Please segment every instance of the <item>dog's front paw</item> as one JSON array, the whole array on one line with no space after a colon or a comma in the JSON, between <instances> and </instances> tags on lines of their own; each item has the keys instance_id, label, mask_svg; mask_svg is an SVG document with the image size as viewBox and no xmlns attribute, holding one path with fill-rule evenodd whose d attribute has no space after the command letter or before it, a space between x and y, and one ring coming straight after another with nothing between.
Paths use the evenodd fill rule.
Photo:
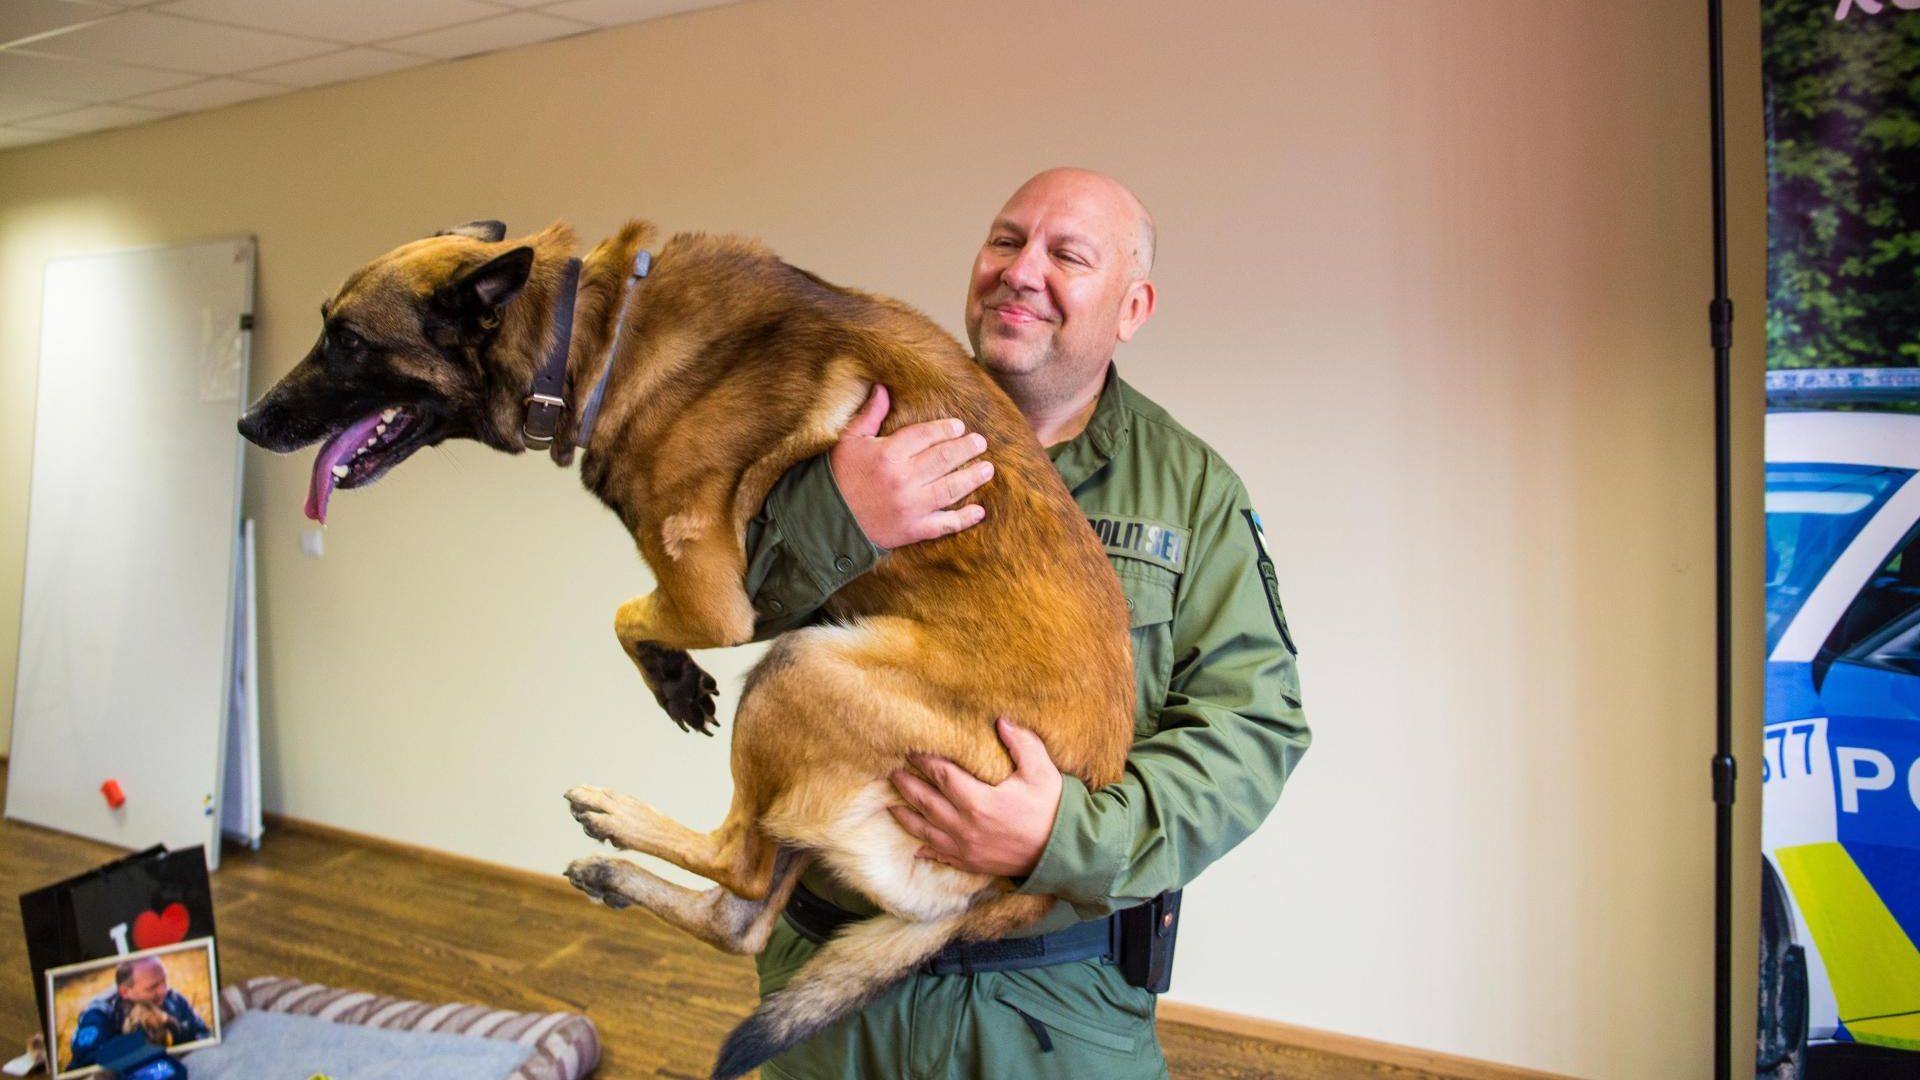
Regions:
<instances>
[{"instance_id":1,"label":"dog's front paw","mask_svg":"<svg viewBox=\"0 0 1920 1080\"><path fill-rule=\"evenodd\" d=\"M662 705L683 731L694 730L711 737L719 725L716 716L717 685L712 677L688 658L685 671L679 679L667 689Z\"/></svg>"},{"instance_id":2,"label":"dog's front paw","mask_svg":"<svg viewBox=\"0 0 1920 1080\"><path fill-rule=\"evenodd\" d=\"M620 869L616 861L603 856L592 856L573 860L564 874L572 884L590 898L616 910L631 906L631 901L615 889L615 883L620 873Z\"/></svg>"},{"instance_id":3,"label":"dog's front paw","mask_svg":"<svg viewBox=\"0 0 1920 1080\"><path fill-rule=\"evenodd\" d=\"M643 644L635 648L643 672L660 705L683 731L696 731L712 736L717 725L715 699L717 695L717 683L685 652Z\"/></svg>"}]
</instances>

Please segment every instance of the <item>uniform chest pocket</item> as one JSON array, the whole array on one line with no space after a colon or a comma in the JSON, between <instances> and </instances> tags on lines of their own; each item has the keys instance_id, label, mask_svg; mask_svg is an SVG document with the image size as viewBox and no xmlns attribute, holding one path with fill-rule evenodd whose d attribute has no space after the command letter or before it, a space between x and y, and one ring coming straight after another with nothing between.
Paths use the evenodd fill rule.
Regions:
<instances>
[{"instance_id":1,"label":"uniform chest pocket","mask_svg":"<svg viewBox=\"0 0 1920 1080\"><path fill-rule=\"evenodd\" d=\"M1168 690L1172 663L1172 624L1177 574L1162 567L1130 559L1116 558L1115 563L1129 609L1129 624L1136 682L1135 737L1149 736L1157 730L1157 715L1162 707Z\"/></svg>"}]
</instances>

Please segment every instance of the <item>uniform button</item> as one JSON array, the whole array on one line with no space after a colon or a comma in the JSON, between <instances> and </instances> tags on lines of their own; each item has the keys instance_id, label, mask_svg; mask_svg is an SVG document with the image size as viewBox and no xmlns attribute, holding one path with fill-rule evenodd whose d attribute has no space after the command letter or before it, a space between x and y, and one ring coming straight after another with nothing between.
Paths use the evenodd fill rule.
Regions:
<instances>
[{"instance_id":1,"label":"uniform button","mask_svg":"<svg viewBox=\"0 0 1920 1080\"><path fill-rule=\"evenodd\" d=\"M834 565L835 569L842 573L850 572L854 566L853 560L849 556L841 555L835 559Z\"/></svg>"},{"instance_id":2,"label":"uniform button","mask_svg":"<svg viewBox=\"0 0 1920 1080\"><path fill-rule=\"evenodd\" d=\"M767 604L768 608L772 613L777 614L783 613L785 609L784 603L778 599L770 599Z\"/></svg>"},{"instance_id":3,"label":"uniform button","mask_svg":"<svg viewBox=\"0 0 1920 1080\"><path fill-rule=\"evenodd\" d=\"M1128 610L1131 611L1134 609L1134 601L1130 598L1126 598L1125 602Z\"/></svg>"}]
</instances>

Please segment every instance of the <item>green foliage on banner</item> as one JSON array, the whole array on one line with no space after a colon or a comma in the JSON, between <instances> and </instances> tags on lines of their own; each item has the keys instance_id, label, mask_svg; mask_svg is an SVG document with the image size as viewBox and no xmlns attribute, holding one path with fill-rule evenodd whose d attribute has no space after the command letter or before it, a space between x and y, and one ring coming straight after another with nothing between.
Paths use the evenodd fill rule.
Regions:
<instances>
[{"instance_id":1,"label":"green foliage on banner","mask_svg":"<svg viewBox=\"0 0 1920 1080\"><path fill-rule=\"evenodd\" d=\"M1836 20L1833 0L1763 0L1769 204L1768 367L1920 366L1920 11L1909 12L1884 3L1876 14L1855 0L1844 20Z\"/></svg>"}]
</instances>

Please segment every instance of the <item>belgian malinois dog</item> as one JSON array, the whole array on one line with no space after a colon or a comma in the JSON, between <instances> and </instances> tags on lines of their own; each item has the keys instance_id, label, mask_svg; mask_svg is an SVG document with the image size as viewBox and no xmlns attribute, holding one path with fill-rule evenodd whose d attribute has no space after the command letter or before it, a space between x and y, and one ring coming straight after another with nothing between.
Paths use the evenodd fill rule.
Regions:
<instances>
[{"instance_id":1,"label":"belgian malinois dog","mask_svg":"<svg viewBox=\"0 0 1920 1080\"><path fill-rule=\"evenodd\" d=\"M306 510L322 520L334 489L367 485L422 447L459 437L518 453L538 426L557 433L548 451L562 465L580 448L582 481L621 517L658 584L617 610L615 633L663 708L682 726L711 732L714 684L686 652L749 641L757 618L744 587L746 526L787 468L829 448L877 382L893 395L884 429L950 415L985 435L996 478L973 496L987 511L983 522L958 534L896 550L833 596L818 623L781 635L744 683L731 750L734 801L718 830L698 833L633 798L585 786L566 795L587 833L618 848L658 857L717 883L704 893L682 888L625 859L578 859L566 872L576 887L616 908L637 904L727 952L758 953L806 864L818 859L884 912L846 929L728 1037L713 1075L736 1077L862 1006L953 941L996 938L1034 924L1055 901L1013 893L1011 882L914 858L920 844L893 822L890 776L915 751L944 756L991 783L1013 771L993 722L1008 715L1038 733L1058 767L1096 788L1119 778L1132 735L1133 689L1125 601L1107 558L1019 411L951 336L904 303L823 282L749 240L689 233L669 238L640 278L656 229L636 220L574 264L574 235L564 223L510 242L498 222L480 222L399 247L352 274L323 308L324 330L311 352L239 421L244 437L277 453L325 440L314 466ZM541 372L565 369L559 393L537 389Z\"/></svg>"}]
</instances>

